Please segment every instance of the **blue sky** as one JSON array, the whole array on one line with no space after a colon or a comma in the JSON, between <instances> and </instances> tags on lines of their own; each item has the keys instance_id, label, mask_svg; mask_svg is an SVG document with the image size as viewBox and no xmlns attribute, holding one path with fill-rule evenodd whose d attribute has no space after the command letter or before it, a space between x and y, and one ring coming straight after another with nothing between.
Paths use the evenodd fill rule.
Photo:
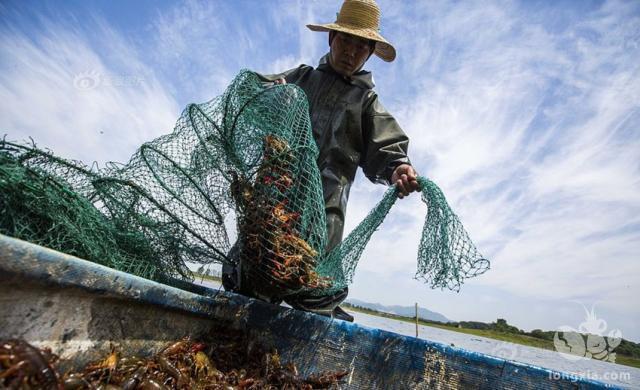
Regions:
<instances>
[{"instance_id":1,"label":"blue sky","mask_svg":"<svg viewBox=\"0 0 640 390\"><path fill-rule=\"evenodd\" d=\"M624 337L640 342L640 311L636 302L640 287L640 1L495 1L469 2L431 1L382 1L382 34L398 48L398 59L390 64L373 57L366 66L374 75L382 103L394 114L411 139L410 156L418 171L439 184L481 252L493 262L491 271L464 284L460 293L432 289L413 279L419 235L426 210L416 195L398 203L365 252L351 289L351 297L386 304L419 304L455 320L493 321L501 316L522 329L577 327L586 320L583 305L607 322L607 332L618 328ZM89 162L126 161L139 144L171 131L182 109L187 103L207 101L218 95L242 67L264 72L282 71L304 63L314 65L327 50L327 35L306 30L305 23L334 21L340 1L217 1L202 2L136 1L21 1L0 3L0 127L14 141L29 138L63 156ZM351 230L380 199L385 187L371 184L359 173L349 203L347 226Z\"/></svg>"}]
</instances>

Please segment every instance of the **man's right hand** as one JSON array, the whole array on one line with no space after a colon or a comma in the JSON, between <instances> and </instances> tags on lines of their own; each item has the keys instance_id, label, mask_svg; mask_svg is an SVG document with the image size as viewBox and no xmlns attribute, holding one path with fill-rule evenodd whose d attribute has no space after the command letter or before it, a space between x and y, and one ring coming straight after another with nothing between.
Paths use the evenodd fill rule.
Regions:
<instances>
[{"instance_id":1,"label":"man's right hand","mask_svg":"<svg viewBox=\"0 0 640 390\"><path fill-rule=\"evenodd\" d=\"M287 83L285 79L283 78L279 78L281 79L278 79L274 81L274 85L283 85Z\"/></svg>"},{"instance_id":2,"label":"man's right hand","mask_svg":"<svg viewBox=\"0 0 640 390\"><path fill-rule=\"evenodd\" d=\"M412 166L408 164L400 164L393 172L391 180L391 184L396 184L398 191L398 197L401 199L406 196L407 196L412 192L419 190L419 185L417 181L417 174Z\"/></svg>"}]
</instances>

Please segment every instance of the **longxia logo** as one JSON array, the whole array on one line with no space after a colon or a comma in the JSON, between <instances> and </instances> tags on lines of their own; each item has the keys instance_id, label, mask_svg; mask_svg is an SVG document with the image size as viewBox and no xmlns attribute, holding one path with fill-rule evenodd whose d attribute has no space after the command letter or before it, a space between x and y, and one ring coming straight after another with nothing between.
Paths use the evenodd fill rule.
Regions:
<instances>
[{"instance_id":1,"label":"longxia logo","mask_svg":"<svg viewBox=\"0 0 640 390\"><path fill-rule=\"evenodd\" d=\"M575 361L586 358L591 358L615 363L616 355L614 350L620 343L622 339L622 332L618 329L610 330L605 337L604 333L607 329L607 324L605 320L597 318L593 306L590 312L583 306L586 316L584 321L575 329L569 326L561 326L558 331L554 334L554 344L555 348L564 357L570 360Z\"/></svg>"},{"instance_id":2,"label":"longxia logo","mask_svg":"<svg viewBox=\"0 0 640 390\"><path fill-rule=\"evenodd\" d=\"M500 358L507 360L516 360L519 354L519 346L512 343L505 342L501 342L494 347L491 354Z\"/></svg>"}]
</instances>

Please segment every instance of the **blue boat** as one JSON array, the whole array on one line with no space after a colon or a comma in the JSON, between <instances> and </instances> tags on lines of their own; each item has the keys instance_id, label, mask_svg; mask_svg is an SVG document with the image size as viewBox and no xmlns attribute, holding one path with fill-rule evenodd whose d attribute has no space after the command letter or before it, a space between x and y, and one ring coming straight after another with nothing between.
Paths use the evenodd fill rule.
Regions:
<instances>
[{"instance_id":1,"label":"blue boat","mask_svg":"<svg viewBox=\"0 0 640 390\"><path fill-rule=\"evenodd\" d=\"M526 364L506 360L450 346L332 319L188 283L178 288L157 283L0 234L0 339L21 338L39 347L48 347L63 358L61 369L77 368L108 353L112 344L118 345L123 352L142 356L156 353L163 345L189 335L195 338L219 326L242 331L279 351L283 361L293 361L302 375L323 371L347 370L343 388L348 389L586 389L617 388L611 385Z\"/></svg>"}]
</instances>

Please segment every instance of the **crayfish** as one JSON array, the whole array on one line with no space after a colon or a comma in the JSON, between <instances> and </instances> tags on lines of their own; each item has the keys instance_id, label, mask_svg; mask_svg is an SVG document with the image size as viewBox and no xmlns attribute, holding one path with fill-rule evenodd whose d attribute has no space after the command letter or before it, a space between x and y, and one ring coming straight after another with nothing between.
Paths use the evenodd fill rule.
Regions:
<instances>
[{"instance_id":1,"label":"crayfish","mask_svg":"<svg viewBox=\"0 0 640 390\"><path fill-rule=\"evenodd\" d=\"M22 340L8 340L0 342L0 388L18 389L41 388L62 390L62 383L58 374L53 365L57 359L56 355L52 354L50 350L46 349L41 350L33 346Z\"/></svg>"},{"instance_id":2,"label":"crayfish","mask_svg":"<svg viewBox=\"0 0 640 390\"><path fill-rule=\"evenodd\" d=\"M0 389L73 389L77 390L118 389L126 390L143 389L177 390L196 389L224 389L231 388L242 390L284 388L292 389L335 388L343 375L339 372L327 372L306 378L300 377L294 364L290 362L283 364L277 352L265 353L263 347L247 340L246 334L235 331L216 331L215 336L216 344L193 342L186 338L172 343L153 356L146 357L124 356L115 348L104 358L89 364L79 371L65 373L62 381L53 364L58 358L49 351L36 348L22 340L9 340L0 342Z\"/></svg>"}]
</instances>

